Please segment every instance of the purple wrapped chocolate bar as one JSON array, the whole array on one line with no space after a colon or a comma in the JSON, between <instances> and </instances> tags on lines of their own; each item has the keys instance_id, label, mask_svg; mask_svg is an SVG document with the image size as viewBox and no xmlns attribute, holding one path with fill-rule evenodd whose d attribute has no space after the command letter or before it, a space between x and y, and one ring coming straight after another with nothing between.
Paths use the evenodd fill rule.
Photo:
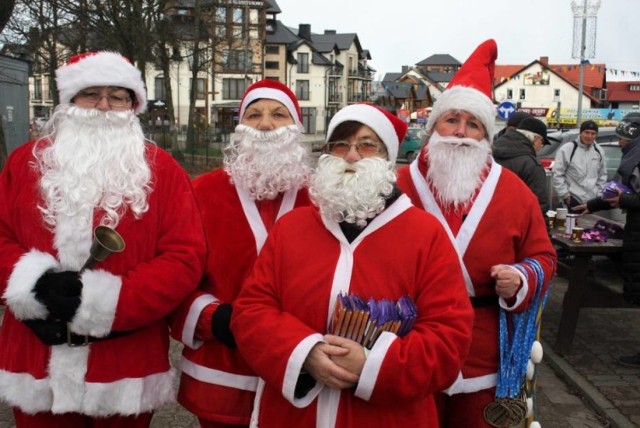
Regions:
<instances>
[{"instance_id":1,"label":"purple wrapped chocolate bar","mask_svg":"<svg viewBox=\"0 0 640 428\"><path fill-rule=\"evenodd\" d=\"M613 198L617 196L619 192L625 193L626 192L631 192L631 190L626 186L616 181L609 181L604 185L602 193L602 197L605 199L609 199Z\"/></svg>"}]
</instances>

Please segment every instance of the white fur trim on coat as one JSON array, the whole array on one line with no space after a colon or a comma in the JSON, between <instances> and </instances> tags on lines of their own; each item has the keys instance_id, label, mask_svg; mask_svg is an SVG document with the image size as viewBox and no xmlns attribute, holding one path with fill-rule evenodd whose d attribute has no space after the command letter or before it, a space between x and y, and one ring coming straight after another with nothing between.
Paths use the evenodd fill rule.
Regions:
<instances>
[{"instance_id":1,"label":"white fur trim on coat","mask_svg":"<svg viewBox=\"0 0 640 428\"><path fill-rule=\"evenodd\" d=\"M59 263L51 254L32 249L20 258L9 277L8 283L3 297L6 301L8 306L18 320L35 319L45 319L48 315L48 311L46 307L35 298L34 287L37 281L47 270L59 268Z\"/></svg>"},{"instance_id":2,"label":"white fur trim on coat","mask_svg":"<svg viewBox=\"0 0 640 428\"><path fill-rule=\"evenodd\" d=\"M302 370L303 364L312 348L318 343L324 341L321 334L316 333L309 336L302 340L295 348L289 358L285 371L283 382L282 393L285 399L291 403L294 407L303 408L311 404L323 388L323 385L317 381L313 388L303 397L299 399L295 397L295 387Z\"/></svg>"},{"instance_id":3,"label":"white fur trim on coat","mask_svg":"<svg viewBox=\"0 0 640 428\"><path fill-rule=\"evenodd\" d=\"M121 288L122 282L121 278L103 270L86 270L81 275L83 286L81 298L81 303L71 323L71 329L74 333L100 337L105 336L111 332Z\"/></svg>"},{"instance_id":4,"label":"white fur trim on coat","mask_svg":"<svg viewBox=\"0 0 640 428\"><path fill-rule=\"evenodd\" d=\"M0 370L0 387L3 397L11 407L17 407L27 414L34 414L40 412L51 412L56 414L73 411L91 416L104 417L115 415L136 415L152 411L164 405L175 402L175 373L174 369L140 378L128 378L108 383L84 383L87 358L92 346L71 348L66 345L53 346L49 369L52 378L36 379L31 375L24 373L13 373ZM79 368L73 364L80 364Z\"/></svg>"},{"instance_id":5,"label":"white fur trim on coat","mask_svg":"<svg viewBox=\"0 0 640 428\"><path fill-rule=\"evenodd\" d=\"M396 334L388 332L383 332L376 341L374 346L366 359L365 364L355 391L355 396L367 401L371 398L381 367L388 350L392 344L397 338Z\"/></svg>"},{"instance_id":6,"label":"white fur trim on coat","mask_svg":"<svg viewBox=\"0 0 640 428\"><path fill-rule=\"evenodd\" d=\"M474 115L479 120L483 123L489 141L493 138L495 125L496 109L491 100L483 93L473 88L462 86L455 86L444 91L437 99L429 116L426 128L430 134L438 118L447 111L454 110L463 110Z\"/></svg>"}]
</instances>

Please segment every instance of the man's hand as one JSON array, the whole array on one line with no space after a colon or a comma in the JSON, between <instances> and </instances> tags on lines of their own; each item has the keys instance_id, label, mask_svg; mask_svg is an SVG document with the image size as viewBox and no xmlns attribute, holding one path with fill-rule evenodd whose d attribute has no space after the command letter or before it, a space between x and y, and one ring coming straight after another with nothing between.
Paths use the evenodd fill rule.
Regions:
<instances>
[{"instance_id":1,"label":"man's hand","mask_svg":"<svg viewBox=\"0 0 640 428\"><path fill-rule=\"evenodd\" d=\"M73 318L81 302L82 283L78 272L72 271L65 271L61 272L45 272L37 281L34 288L36 299L45 305L53 318L58 320L69 321Z\"/></svg>"},{"instance_id":2,"label":"man's hand","mask_svg":"<svg viewBox=\"0 0 640 428\"><path fill-rule=\"evenodd\" d=\"M330 359L340 366L359 377L362 372L366 359L363 346L352 340L333 335L325 335L324 339L328 344L347 349L348 353L343 356L334 356Z\"/></svg>"},{"instance_id":3,"label":"man's hand","mask_svg":"<svg viewBox=\"0 0 640 428\"><path fill-rule=\"evenodd\" d=\"M496 283L495 289L498 296L504 299L508 299L515 296L521 284L521 278L516 270L507 265L499 264L501 265L495 265L491 267L490 272L491 277L495 279Z\"/></svg>"},{"instance_id":4,"label":"man's hand","mask_svg":"<svg viewBox=\"0 0 640 428\"><path fill-rule=\"evenodd\" d=\"M351 372L335 363L331 358L343 356L349 354L349 349L338 346L331 345L327 343L319 342L312 348L304 362L303 367L316 381L337 389L346 389L355 386L358 381L359 377Z\"/></svg>"},{"instance_id":5,"label":"man's hand","mask_svg":"<svg viewBox=\"0 0 640 428\"><path fill-rule=\"evenodd\" d=\"M582 214L589 214L590 212L588 209L587 204L581 204L572 208L573 211Z\"/></svg>"}]
</instances>

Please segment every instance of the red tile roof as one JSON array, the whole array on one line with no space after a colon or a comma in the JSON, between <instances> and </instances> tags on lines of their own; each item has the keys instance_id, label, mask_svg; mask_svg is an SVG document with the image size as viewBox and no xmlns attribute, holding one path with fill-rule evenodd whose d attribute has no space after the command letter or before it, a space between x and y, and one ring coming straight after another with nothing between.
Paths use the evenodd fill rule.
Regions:
<instances>
[{"instance_id":1,"label":"red tile roof","mask_svg":"<svg viewBox=\"0 0 640 428\"><path fill-rule=\"evenodd\" d=\"M618 81L614 82L607 82L607 101L614 102L620 102L631 101L640 102L640 91L630 91L629 87L631 84L635 85L640 86L640 81Z\"/></svg>"},{"instance_id":2,"label":"red tile roof","mask_svg":"<svg viewBox=\"0 0 640 428\"><path fill-rule=\"evenodd\" d=\"M584 66L584 86L585 92L589 93L591 88L604 88L606 67L604 64L588 64ZM578 64L549 64L547 67L577 87L579 86L579 80L580 68ZM495 69L494 86L503 82L532 64L522 65L500 65L496 64Z\"/></svg>"}]
</instances>

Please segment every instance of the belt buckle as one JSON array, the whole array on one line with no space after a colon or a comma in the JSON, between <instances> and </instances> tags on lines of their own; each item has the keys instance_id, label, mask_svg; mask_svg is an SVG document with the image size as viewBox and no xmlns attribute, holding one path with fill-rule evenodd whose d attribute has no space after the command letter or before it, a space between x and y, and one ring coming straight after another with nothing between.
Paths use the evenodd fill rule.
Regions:
<instances>
[{"instance_id":1,"label":"belt buckle","mask_svg":"<svg viewBox=\"0 0 640 428\"><path fill-rule=\"evenodd\" d=\"M73 333L71 332L70 323L67 323L67 345L70 347L83 347L88 345L89 343L89 336L87 335L76 335L78 336L82 336L84 340L84 341L80 343L76 343L72 341L72 335Z\"/></svg>"}]
</instances>

